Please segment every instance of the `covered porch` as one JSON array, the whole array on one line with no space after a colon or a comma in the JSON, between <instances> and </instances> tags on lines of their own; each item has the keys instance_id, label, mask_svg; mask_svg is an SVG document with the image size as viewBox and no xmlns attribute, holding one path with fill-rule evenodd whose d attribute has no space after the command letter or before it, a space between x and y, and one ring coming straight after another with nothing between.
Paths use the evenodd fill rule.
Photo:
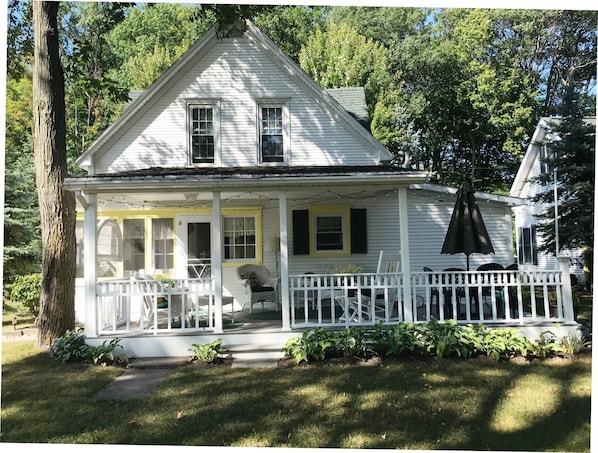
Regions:
<instances>
[{"instance_id":1,"label":"covered porch","mask_svg":"<svg viewBox=\"0 0 598 453\"><path fill-rule=\"evenodd\" d=\"M281 307L274 301L266 301L264 308L254 307L256 325L258 320L268 320L272 330L289 331L320 327L337 328L374 325L381 322L389 325L403 322L424 323L434 318L442 322L450 319L460 324L481 323L492 326L516 327L547 326L554 324L577 326L574 319L567 259L561 258L561 269L557 271L542 271L534 272L514 270L494 271L464 271L393 273L312 274L290 275L286 283L289 293L279 294ZM247 325L249 307L235 311L233 297L221 297L222 305L218 308L214 278L209 278L155 280L150 282L136 279L97 282L97 332L99 336L226 333L241 330L240 319ZM242 330L247 331L252 327L245 325ZM268 313L265 318L258 315Z\"/></svg>"},{"instance_id":2,"label":"covered porch","mask_svg":"<svg viewBox=\"0 0 598 453\"><path fill-rule=\"evenodd\" d=\"M454 193L435 188L423 197L424 173L354 167L322 171L311 169L268 169L252 180L243 171L202 174L184 171L166 173L161 169L128 174L87 176L66 182L75 192L82 215L82 274L77 287L79 310L83 315L87 341L92 344L119 337L131 356L185 355L192 343L207 343L221 337L226 345L257 345L272 341L280 350L285 340L315 326L334 329L378 324L425 323L433 319L532 329L530 337L557 326L575 329L568 266L550 272L530 272L524 269L495 271L423 270L430 263L434 268L454 269L464 257L440 257L440 245L454 204ZM246 295L234 272L247 262L266 267L277 282L275 299L251 307L256 316L249 316ZM486 204L495 204L490 229L503 238L510 237L510 204L488 195ZM495 256L477 259L513 261L513 246L505 240ZM323 218L321 233L323 247L318 248L313 227L318 218ZM381 265L381 250L386 260L392 258L394 266ZM309 232L308 237L298 234L303 229Z\"/></svg>"}]
</instances>

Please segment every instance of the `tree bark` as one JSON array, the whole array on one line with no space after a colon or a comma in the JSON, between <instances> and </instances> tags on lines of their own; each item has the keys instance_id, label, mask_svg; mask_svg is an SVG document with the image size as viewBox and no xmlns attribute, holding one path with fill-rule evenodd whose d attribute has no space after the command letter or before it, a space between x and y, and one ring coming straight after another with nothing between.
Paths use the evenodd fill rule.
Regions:
<instances>
[{"instance_id":1,"label":"tree bark","mask_svg":"<svg viewBox=\"0 0 598 453\"><path fill-rule=\"evenodd\" d=\"M33 1L34 46L33 93L34 136L34 154L42 236L42 280L38 326L38 346L43 347L51 346L52 341L74 328L75 238L75 198L73 193L63 189L63 181L67 174L66 131L65 120L64 75L60 61L57 17L59 2Z\"/></svg>"}]
</instances>

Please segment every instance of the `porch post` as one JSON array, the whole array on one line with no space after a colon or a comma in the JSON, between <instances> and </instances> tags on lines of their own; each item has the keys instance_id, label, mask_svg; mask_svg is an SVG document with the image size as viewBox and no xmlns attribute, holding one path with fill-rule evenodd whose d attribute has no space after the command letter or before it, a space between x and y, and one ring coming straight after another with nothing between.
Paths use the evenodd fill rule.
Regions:
<instances>
[{"instance_id":1,"label":"porch post","mask_svg":"<svg viewBox=\"0 0 598 453\"><path fill-rule=\"evenodd\" d=\"M84 224L83 228L84 246L84 286L85 308L85 337L93 337L97 336L97 303L96 290L97 234L96 230L97 220L97 194L88 194L84 204Z\"/></svg>"},{"instance_id":2,"label":"porch post","mask_svg":"<svg viewBox=\"0 0 598 453\"><path fill-rule=\"evenodd\" d=\"M214 280L215 316L214 333L223 333L223 326L222 317L223 313L222 304L222 243L222 228L221 201L220 192L215 191L213 194L213 220L212 243L212 248L211 252L212 258L212 273Z\"/></svg>"},{"instance_id":3,"label":"porch post","mask_svg":"<svg viewBox=\"0 0 598 453\"><path fill-rule=\"evenodd\" d=\"M561 255L557 257L559 268L561 272L562 288L563 315L566 321L575 322L575 317L573 307L572 291L569 267L569 257Z\"/></svg>"},{"instance_id":4,"label":"porch post","mask_svg":"<svg viewBox=\"0 0 598 453\"><path fill-rule=\"evenodd\" d=\"M413 310L412 291L410 261L409 236L408 229L408 212L407 187L402 186L397 188L399 209L399 227L400 235L401 257L401 266L404 282L404 322L413 322Z\"/></svg>"},{"instance_id":5,"label":"porch post","mask_svg":"<svg viewBox=\"0 0 598 453\"><path fill-rule=\"evenodd\" d=\"M279 215L280 237L280 256L281 260L280 265L280 290L282 317L282 331L290 331L289 288L288 253L288 236L287 213L287 196L286 192L279 192Z\"/></svg>"}]
</instances>

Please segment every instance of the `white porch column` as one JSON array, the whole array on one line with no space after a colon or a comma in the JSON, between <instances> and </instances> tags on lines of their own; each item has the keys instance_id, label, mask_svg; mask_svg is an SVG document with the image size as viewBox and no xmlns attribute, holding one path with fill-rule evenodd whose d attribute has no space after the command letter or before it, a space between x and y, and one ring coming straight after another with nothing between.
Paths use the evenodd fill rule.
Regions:
<instances>
[{"instance_id":1,"label":"white porch column","mask_svg":"<svg viewBox=\"0 0 598 453\"><path fill-rule=\"evenodd\" d=\"M222 226L221 201L220 192L213 192L213 209L212 232L211 262L212 270L212 275L214 279L215 301L215 333L222 333L223 329L222 314L223 316L222 301L222 286L223 282L222 273Z\"/></svg>"},{"instance_id":2,"label":"white porch column","mask_svg":"<svg viewBox=\"0 0 598 453\"><path fill-rule=\"evenodd\" d=\"M562 293L563 315L566 321L574 322L575 320L573 305L572 291L569 267L569 257L561 255L557 257L559 268L561 272L562 284Z\"/></svg>"},{"instance_id":3,"label":"white porch column","mask_svg":"<svg viewBox=\"0 0 598 453\"><path fill-rule=\"evenodd\" d=\"M399 216L400 243L401 249L401 268L404 280L404 312L405 322L412 322L414 318L412 308L413 308L412 293L410 261L409 235L408 230L408 212L407 187L399 187L397 190L398 194Z\"/></svg>"},{"instance_id":4,"label":"white porch column","mask_svg":"<svg viewBox=\"0 0 598 453\"><path fill-rule=\"evenodd\" d=\"M291 330L290 325L290 313L289 290L288 248L288 236L287 213L287 196L286 192L279 192L279 215L280 237L280 283L279 287L280 287L282 318L282 330L287 331Z\"/></svg>"},{"instance_id":5,"label":"white porch column","mask_svg":"<svg viewBox=\"0 0 598 453\"><path fill-rule=\"evenodd\" d=\"M96 295L96 288L97 236L96 226L97 224L97 195L93 194L88 194L85 200L81 195L79 198L84 208L84 224L83 228L84 246L84 283L85 305L85 337L93 337L97 336L97 323L98 303Z\"/></svg>"}]
</instances>

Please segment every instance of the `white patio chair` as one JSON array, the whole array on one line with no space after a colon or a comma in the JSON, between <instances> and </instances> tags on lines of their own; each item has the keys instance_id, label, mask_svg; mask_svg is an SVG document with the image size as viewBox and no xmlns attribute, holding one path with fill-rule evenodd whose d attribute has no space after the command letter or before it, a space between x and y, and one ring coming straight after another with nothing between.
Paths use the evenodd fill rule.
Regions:
<instances>
[{"instance_id":1,"label":"white patio chair","mask_svg":"<svg viewBox=\"0 0 598 453\"><path fill-rule=\"evenodd\" d=\"M249 304L249 311L251 315L253 305L260 302L264 311L264 301L270 301L274 303L277 311L279 310L278 291L278 279L271 276L268 270L265 266L250 264L240 266L236 270L236 277L238 282L244 287L245 293L245 299L242 307L242 311Z\"/></svg>"}]
</instances>

